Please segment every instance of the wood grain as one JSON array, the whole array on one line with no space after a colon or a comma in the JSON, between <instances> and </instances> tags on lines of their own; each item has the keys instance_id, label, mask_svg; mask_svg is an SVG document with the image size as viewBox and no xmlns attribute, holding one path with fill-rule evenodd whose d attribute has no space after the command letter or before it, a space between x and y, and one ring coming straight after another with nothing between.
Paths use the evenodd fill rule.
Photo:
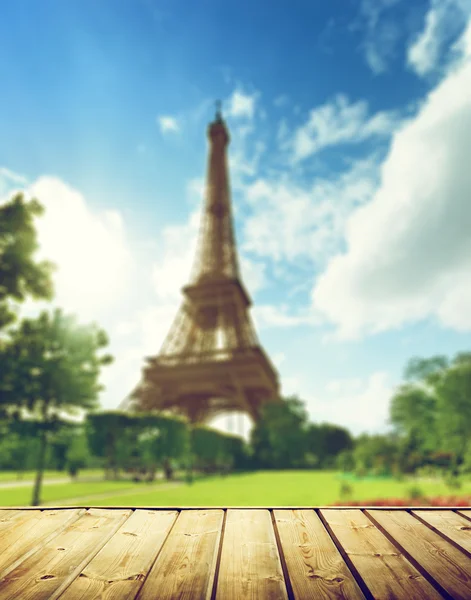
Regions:
<instances>
[{"instance_id":1,"label":"wood grain","mask_svg":"<svg viewBox=\"0 0 471 600\"><path fill-rule=\"evenodd\" d=\"M228 510L226 520L223 539L220 565L216 591L216 599L221 600L242 599L246 600L287 599L287 593L270 512L266 510Z\"/></svg>"},{"instance_id":2,"label":"wood grain","mask_svg":"<svg viewBox=\"0 0 471 600\"><path fill-rule=\"evenodd\" d=\"M365 597L321 521L314 510L275 510L274 517L295 599L311 598L328 599L364 599Z\"/></svg>"},{"instance_id":3,"label":"wood grain","mask_svg":"<svg viewBox=\"0 0 471 600\"><path fill-rule=\"evenodd\" d=\"M166 541L139 594L139 600L165 600L177 598L189 598L202 599L210 597L212 588L224 514L222 510L190 510L181 512Z\"/></svg>"},{"instance_id":4,"label":"wood grain","mask_svg":"<svg viewBox=\"0 0 471 600\"><path fill-rule=\"evenodd\" d=\"M38 509L32 511L24 511L20 510L16 511L4 509L0 511L0 535L3 537L8 530L13 527L21 527L23 523L27 522L30 519L32 523L42 512Z\"/></svg>"},{"instance_id":5,"label":"wood grain","mask_svg":"<svg viewBox=\"0 0 471 600\"><path fill-rule=\"evenodd\" d=\"M424 521L435 530L443 534L471 555L471 523L461 516L449 510L439 510L435 511L412 511L412 513Z\"/></svg>"},{"instance_id":6,"label":"wood grain","mask_svg":"<svg viewBox=\"0 0 471 600\"><path fill-rule=\"evenodd\" d=\"M0 527L1 527L3 523L7 523L10 520L21 514L24 511L18 510L17 510L0 509Z\"/></svg>"},{"instance_id":7,"label":"wood grain","mask_svg":"<svg viewBox=\"0 0 471 600\"><path fill-rule=\"evenodd\" d=\"M37 552L24 561L0 581L0 600L51 600L57 597L75 578L82 570L85 565L100 549L128 516L131 511L109 511L97 509L91 509L86 512L51 541L44 545L41 551Z\"/></svg>"},{"instance_id":8,"label":"wood grain","mask_svg":"<svg viewBox=\"0 0 471 600\"><path fill-rule=\"evenodd\" d=\"M429 600L443 598L436 590L359 509L328 509L320 511L322 516L356 570L365 583L374 598L389 598L409 600Z\"/></svg>"},{"instance_id":9,"label":"wood grain","mask_svg":"<svg viewBox=\"0 0 471 600\"><path fill-rule=\"evenodd\" d=\"M66 511L58 511L50 510L25 513L29 518L24 520L11 519L10 524L16 525L1 533L2 552L0 554L0 580L25 560L39 550L63 530L72 522L78 519L81 514L85 513L85 509L73 509Z\"/></svg>"},{"instance_id":10,"label":"wood grain","mask_svg":"<svg viewBox=\"0 0 471 600\"><path fill-rule=\"evenodd\" d=\"M373 511L367 511L376 522L380 524L388 534L392 536L399 545L419 564L456 600L469 600L471 596L471 559L439 535L411 515L405 512L400 513Z\"/></svg>"},{"instance_id":11,"label":"wood grain","mask_svg":"<svg viewBox=\"0 0 471 600\"><path fill-rule=\"evenodd\" d=\"M147 574L150 569L178 515L177 511L163 512L143 510L136 510L91 561L60 597L60 600L98 599L103 600L130 600L136 596Z\"/></svg>"}]
</instances>

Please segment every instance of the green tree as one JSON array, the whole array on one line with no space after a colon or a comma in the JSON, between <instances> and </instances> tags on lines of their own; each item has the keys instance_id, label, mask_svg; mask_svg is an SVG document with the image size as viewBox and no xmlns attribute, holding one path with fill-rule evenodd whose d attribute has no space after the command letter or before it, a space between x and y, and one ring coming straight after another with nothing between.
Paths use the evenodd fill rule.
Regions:
<instances>
[{"instance_id":1,"label":"green tree","mask_svg":"<svg viewBox=\"0 0 471 600\"><path fill-rule=\"evenodd\" d=\"M5 412L17 420L23 420L26 414L35 419L38 427L39 445L36 476L32 502L34 506L40 504L40 494L46 455L50 433L59 429L64 418L68 415L76 415L82 410L95 409L99 392L102 388L98 381L101 368L112 361L112 356L99 354L101 350L108 345L106 333L95 325L85 326L77 324L75 317L64 315L60 308L51 313L44 311L35 319L24 319L9 335L9 340L0 351L0 400Z\"/></svg>"},{"instance_id":2,"label":"green tree","mask_svg":"<svg viewBox=\"0 0 471 600\"><path fill-rule=\"evenodd\" d=\"M116 479L118 476L119 469L124 467L129 458L131 447L131 437L135 445L137 442L137 432L132 431L133 416L120 410L91 413L87 415L87 424L86 428L89 447L93 455L105 459L105 477L110 478L112 472Z\"/></svg>"},{"instance_id":3,"label":"green tree","mask_svg":"<svg viewBox=\"0 0 471 600\"><path fill-rule=\"evenodd\" d=\"M455 459L452 469L454 476L458 474L459 466L464 463L468 454L471 450L471 355L462 353L455 357L453 362L436 383L438 423L443 449L453 452Z\"/></svg>"},{"instance_id":4,"label":"green tree","mask_svg":"<svg viewBox=\"0 0 471 600\"><path fill-rule=\"evenodd\" d=\"M87 466L89 457L89 451L86 437L81 433L72 437L72 440L67 450L66 459L67 470L71 477L75 478L78 474L79 470L84 468Z\"/></svg>"},{"instance_id":5,"label":"green tree","mask_svg":"<svg viewBox=\"0 0 471 600\"><path fill-rule=\"evenodd\" d=\"M138 429L138 441L140 452L140 463L149 475L150 480L154 479L157 467L161 467L164 471L166 479L171 480L173 476L173 466L176 461L180 461L186 458L189 450L189 432L187 422L180 417L157 414L143 414L136 416Z\"/></svg>"},{"instance_id":6,"label":"green tree","mask_svg":"<svg viewBox=\"0 0 471 600\"><path fill-rule=\"evenodd\" d=\"M53 266L49 261L35 262L34 255L38 249L37 236L34 224L34 219L43 214L44 210L37 200L26 202L22 194L17 194L8 202L0 206L0 330L13 323L16 317L12 302L22 302L29 296L38 299L51 300L53 295L53 289L52 278Z\"/></svg>"},{"instance_id":7,"label":"green tree","mask_svg":"<svg viewBox=\"0 0 471 600\"><path fill-rule=\"evenodd\" d=\"M410 359L406 366L404 373L404 377L406 381L410 382L426 384L431 387L449 366L449 361L447 357L442 355L437 355L429 358L414 357Z\"/></svg>"},{"instance_id":8,"label":"green tree","mask_svg":"<svg viewBox=\"0 0 471 600\"><path fill-rule=\"evenodd\" d=\"M354 471L355 465L354 455L352 450L344 450L338 454L335 461L336 467L344 473L350 473Z\"/></svg>"},{"instance_id":9,"label":"green tree","mask_svg":"<svg viewBox=\"0 0 471 600\"><path fill-rule=\"evenodd\" d=\"M390 407L390 420L399 434L403 436L407 446L417 451L424 452L436 449L439 442L437 427L437 400L434 388L429 387L416 383L406 383L398 388L391 400Z\"/></svg>"},{"instance_id":10,"label":"green tree","mask_svg":"<svg viewBox=\"0 0 471 600\"><path fill-rule=\"evenodd\" d=\"M398 448L396 439L389 434L385 435L378 434L374 435L362 434L355 440L353 455L357 473L369 473L379 475L389 475L392 471L397 459Z\"/></svg>"},{"instance_id":11,"label":"green tree","mask_svg":"<svg viewBox=\"0 0 471 600\"><path fill-rule=\"evenodd\" d=\"M335 463L336 457L342 452L353 448L353 440L351 435L348 430L340 426L328 423L323 423L319 424L311 423L307 428L306 436L307 442L307 448L310 453L317 457L319 465L324 468L331 468Z\"/></svg>"},{"instance_id":12,"label":"green tree","mask_svg":"<svg viewBox=\"0 0 471 600\"><path fill-rule=\"evenodd\" d=\"M276 468L285 469L303 466L306 452L306 439L307 415L304 404L298 397L289 397L281 401L266 404L261 411L261 417L252 430L251 441L255 463L262 468Z\"/></svg>"},{"instance_id":13,"label":"green tree","mask_svg":"<svg viewBox=\"0 0 471 600\"><path fill-rule=\"evenodd\" d=\"M452 474L457 475L460 465L467 463L467 457L471 451L469 442L471 426L471 352L461 352L451 362L446 356L435 356L427 359L415 358L410 360L405 370L406 383L400 387L392 399L390 409L390 420L401 437L401 463L403 467L412 470L423 464L431 464L446 469L451 460Z\"/></svg>"}]
</instances>

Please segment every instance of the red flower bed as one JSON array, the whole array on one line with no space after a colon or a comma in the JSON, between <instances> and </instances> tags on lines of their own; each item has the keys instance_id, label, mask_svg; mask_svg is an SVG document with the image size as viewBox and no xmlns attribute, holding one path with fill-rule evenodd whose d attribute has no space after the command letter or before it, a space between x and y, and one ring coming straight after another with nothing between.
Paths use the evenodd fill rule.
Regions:
<instances>
[{"instance_id":1,"label":"red flower bed","mask_svg":"<svg viewBox=\"0 0 471 600\"><path fill-rule=\"evenodd\" d=\"M471 507L471 496L464 497L448 496L442 496L440 497L434 497L430 498L426 497L417 499L397 498L390 498L369 500L345 502L337 502L331 505L333 506L410 506L426 506L445 507L449 506L464 507Z\"/></svg>"}]
</instances>

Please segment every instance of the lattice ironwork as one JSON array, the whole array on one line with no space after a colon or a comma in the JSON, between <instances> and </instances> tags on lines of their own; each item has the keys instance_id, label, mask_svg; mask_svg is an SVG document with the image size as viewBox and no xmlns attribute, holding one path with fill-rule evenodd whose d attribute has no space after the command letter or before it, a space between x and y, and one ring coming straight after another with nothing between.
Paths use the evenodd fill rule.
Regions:
<instances>
[{"instance_id":1,"label":"lattice ironwork","mask_svg":"<svg viewBox=\"0 0 471 600\"><path fill-rule=\"evenodd\" d=\"M232 216L227 160L227 147L230 139L226 125L218 109L215 120L208 127L209 155L204 209L196 255L190 277L190 284L183 289L184 299L158 355L147 359L141 382L121 406L140 410L167 410L183 413L193 422L201 422L220 413L232 410L246 412L256 420L263 402L278 400L279 388L277 373L259 343L249 312L251 302L240 275Z\"/></svg>"}]
</instances>

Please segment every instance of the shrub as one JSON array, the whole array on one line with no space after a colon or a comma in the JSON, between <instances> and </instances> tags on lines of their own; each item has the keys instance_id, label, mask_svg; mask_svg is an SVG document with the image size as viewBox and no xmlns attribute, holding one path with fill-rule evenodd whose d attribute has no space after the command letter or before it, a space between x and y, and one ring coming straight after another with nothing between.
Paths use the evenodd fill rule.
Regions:
<instances>
[{"instance_id":1,"label":"shrub","mask_svg":"<svg viewBox=\"0 0 471 600\"><path fill-rule=\"evenodd\" d=\"M457 490L461 488L462 487L462 483L460 479L455 475L451 474L448 474L445 478L445 482L446 486L450 488L450 489Z\"/></svg>"},{"instance_id":2,"label":"shrub","mask_svg":"<svg viewBox=\"0 0 471 600\"><path fill-rule=\"evenodd\" d=\"M392 506L396 507L407 506L420 506L449 507L467 507L471 506L471 496L463 497L450 496L448 497L442 497L426 498L411 500L395 498L379 499L333 503L333 506L337 506L341 505L346 506Z\"/></svg>"},{"instance_id":3,"label":"shrub","mask_svg":"<svg viewBox=\"0 0 471 600\"><path fill-rule=\"evenodd\" d=\"M367 473L368 473L366 468L362 466L359 467L355 469L355 473L356 477L361 478L359 479L366 477Z\"/></svg>"},{"instance_id":4,"label":"shrub","mask_svg":"<svg viewBox=\"0 0 471 600\"><path fill-rule=\"evenodd\" d=\"M407 491L408 497L409 499L414 500L418 499L423 497L423 493L420 487L416 485L412 485L414 486L409 487Z\"/></svg>"},{"instance_id":5,"label":"shrub","mask_svg":"<svg viewBox=\"0 0 471 600\"><path fill-rule=\"evenodd\" d=\"M340 498L348 498L352 496L353 494L353 486L352 486L347 482L342 482L340 486L339 494Z\"/></svg>"}]
</instances>

